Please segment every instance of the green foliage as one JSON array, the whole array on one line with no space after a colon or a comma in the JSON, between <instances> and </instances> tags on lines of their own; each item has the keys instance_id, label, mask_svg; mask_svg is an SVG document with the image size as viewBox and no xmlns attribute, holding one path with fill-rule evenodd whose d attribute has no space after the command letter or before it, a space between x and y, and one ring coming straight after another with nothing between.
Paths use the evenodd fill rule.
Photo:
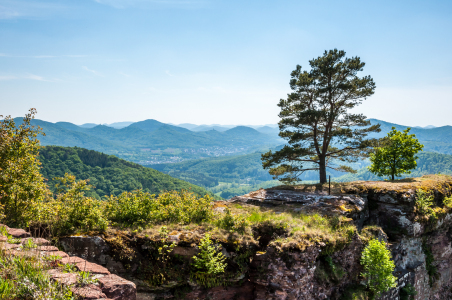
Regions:
<instances>
[{"instance_id":1,"label":"green foliage","mask_svg":"<svg viewBox=\"0 0 452 300\"><path fill-rule=\"evenodd\" d=\"M153 193L157 194L163 191L174 190L190 190L201 195L209 194L206 190L200 187L172 177L155 170L138 165L118 158L112 155L108 155L94 151L75 147L71 148L69 147L45 146L40 151L40 159L42 163L42 174L48 181L49 186L52 191L57 191L54 187L59 181L54 178L63 177L65 173L73 175L82 180L88 180L92 186L91 190L87 192L87 196L98 198L105 196L113 195L117 196L122 193L141 189L145 192Z\"/></svg>"},{"instance_id":2,"label":"green foliage","mask_svg":"<svg viewBox=\"0 0 452 300\"><path fill-rule=\"evenodd\" d=\"M429 195L428 193L421 189L416 190L416 197L417 195L415 202L416 209L418 213L427 216L433 215L431 216L435 217L435 213L432 208L432 207L434 203L433 201L434 199L433 195Z\"/></svg>"},{"instance_id":3,"label":"green foliage","mask_svg":"<svg viewBox=\"0 0 452 300\"><path fill-rule=\"evenodd\" d=\"M42 133L39 127L31 126L31 121L36 113L36 109L30 109L30 112L24 117L22 125L16 126L15 121L9 116L5 117L0 123L0 215L5 218L4 222L10 225L19 226L27 226L29 221L35 217L35 210L46 195L47 190L42 176L39 172L40 167L40 163L37 158L40 146L36 136Z\"/></svg>"},{"instance_id":4,"label":"green foliage","mask_svg":"<svg viewBox=\"0 0 452 300\"><path fill-rule=\"evenodd\" d=\"M58 187L59 194L53 199L46 203L47 218L47 223L51 223L55 236L72 233L78 230L85 231L99 230L102 231L106 229L108 224L107 220L103 214L103 210L104 202L85 196L84 192L90 188L84 180L77 181L73 175L66 174L65 177L59 178L60 183Z\"/></svg>"},{"instance_id":5,"label":"green foliage","mask_svg":"<svg viewBox=\"0 0 452 300\"><path fill-rule=\"evenodd\" d=\"M406 286L400 289L400 300L414 300L414 296L417 295L417 291L415 289L411 284L407 284Z\"/></svg>"},{"instance_id":6,"label":"green foliage","mask_svg":"<svg viewBox=\"0 0 452 300\"><path fill-rule=\"evenodd\" d=\"M75 300L69 288L52 281L46 271L54 267L46 261L41 260L36 256L30 256L18 257L7 255L2 251L0 251L0 300L21 299L28 299L45 300L49 299L62 300Z\"/></svg>"},{"instance_id":7,"label":"green foliage","mask_svg":"<svg viewBox=\"0 0 452 300\"><path fill-rule=\"evenodd\" d=\"M298 181L299 177L303 172L311 170L318 170L320 174L320 183L326 183L326 168L350 172L354 171L347 163L355 162L362 157L367 157L368 153L367 149L371 146L372 140L365 137L370 133L380 131L380 125L371 125L364 115L350 113L349 111L373 94L375 89L375 84L370 76L358 77L358 72L362 71L365 64L359 57L345 58L345 51L333 50L325 51L323 55L309 61L310 71L302 71L300 64L291 74L290 86L293 91L286 99L281 99L278 105L281 109L279 126L280 130L279 136L287 140L289 145L284 146L281 150L274 152L270 151L262 155L263 167L269 170L270 174L282 181L291 183Z\"/></svg>"},{"instance_id":8,"label":"green foliage","mask_svg":"<svg viewBox=\"0 0 452 300\"><path fill-rule=\"evenodd\" d=\"M213 243L210 238L210 234L206 234L204 238L200 240L199 249L200 251L198 255L193 257L193 261L192 265L195 270L192 274L192 277L200 284L204 286L209 288L214 286L219 285L218 276L224 272L227 265L225 262L226 258Z\"/></svg>"},{"instance_id":9,"label":"green foliage","mask_svg":"<svg viewBox=\"0 0 452 300\"><path fill-rule=\"evenodd\" d=\"M415 155L425 147L420 143L414 134L409 134L411 128L408 128L401 132L397 130L394 126L388 135L382 146L375 148L375 152L370 155L371 166L369 167L369 171L379 176L391 176L392 180L394 180L395 176L399 176L402 174L410 174L412 169L415 169L417 164L415 160L419 158Z\"/></svg>"},{"instance_id":10,"label":"green foliage","mask_svg":"<svg viewBox=\"0 0 452 300\"><path fill-rule=\"evenodd\" d=\"M390 251L386 248L386 244L383 240L381 242L376 239L372 239L362 252L361 261L364 271L361 275L365 278L368 287L373 293L373 297L378 297L381 292L384 292L397 286L396 277L392 275L395 267L394 263L391 257Z\"/></svg>"},{"instance_id":11,"label":"green foliage","mask_svg":"<svg viewBox=\"0 0 452 300\"><path fill-rule=\"evenodd\" d=\"M133 191L135 192L123 193L118 196L111 196L106 203L106 216L113 222L127 226L133 226L150 224L158 224L166 222L187 224L192 222L198 223L212 219L212 199L210 196L200 197L194 193L187 191L183 191L179 192L175 191L162 193L158 197L141 191Z\"/></svg>"},{"instance_id":12,"label":"green foliage","mask_svg":"<svg viewBox=\"0 0 452 300\"><path fill-rule=\"evenodd\" d=\"M432 287L435 280L439 278L439 274L437 268L434 264L435 260L433 254L431 250L431 246L424 239L422 246L423 251L425 255L426 269L429 276L429 285Z\"/></svg>"},{"instance_id":13,"label":"green foliage","mask_svg":"<svg viewBox=\"0 0 452 300\"><path fill-rule=\"evenodd\" d=\"M443 203L446 207L451 208L452 208L452 196L447 196L449 197L445 197L443 200Z\"/></svg>"},{"instance_id":14,"label":"green foliage","mask_svg":"<svg viewBox=\"0 0 452 300\"><path fill-rule=\"evenodd\" d=\"M98 280L94 278L93 277L90 272L86 271L81 271L80 273L79 271L78 284L78 285L82 287L90 284L94 284L98 282Z\"/></svg>"},{"instance_id":15,"label":"green foliage","mask_svg":"<svg viewBox=\"0 0 452 300\"><path fill-rule=\"evenodd\" d=\"M234 231L239 233L244 234L247 228L249 227L250 223L247 218L249 216L242 214L232 214L230 210L226 209L225 213L219 218L215 222L218 227L221 228L231 231Z\"/></svg>"}]
</instances>

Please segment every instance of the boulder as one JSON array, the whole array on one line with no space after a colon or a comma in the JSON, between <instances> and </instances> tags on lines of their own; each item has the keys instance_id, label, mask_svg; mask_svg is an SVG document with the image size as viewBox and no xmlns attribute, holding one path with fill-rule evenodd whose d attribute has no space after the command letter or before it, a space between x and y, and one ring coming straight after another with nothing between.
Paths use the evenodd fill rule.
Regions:
<instances>
[{"instance_id":1,"label":"boulder","mask_svg":"<svg viewBox=\"0 0 452 300\"><path fill-rule=\"evenodd\" d=\"M136 300L136 285L132 282L124 279L114 274L110 274L99 279L99 282L103 293L108 297L112 299L119 300Z\"/></svg>"},{"instance_id":2,"label":"boulder","mask_svg":"<svg viewBox=\"0 0 452 300\"><path fill-rule=\"evenodd\" d=\"M22 229L10 228L8 232L12 237L17 238L26 238L31 237L31 234Z\"/></svg>"}]
</instances>

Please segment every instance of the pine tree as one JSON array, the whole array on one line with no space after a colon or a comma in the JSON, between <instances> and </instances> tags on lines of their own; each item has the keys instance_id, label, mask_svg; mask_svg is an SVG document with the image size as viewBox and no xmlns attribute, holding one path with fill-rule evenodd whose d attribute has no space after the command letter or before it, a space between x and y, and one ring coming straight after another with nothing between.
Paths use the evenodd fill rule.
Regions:
<instances>
[{"instance_id":1,"label":"pine tree","mask_svg":"<svg viewBox=\"0 0 452 300\"><path fill-rule=\"evenodd\" d=\"M355 162L360 158L368 156L370 147L375 140L365 138L370 132L380 132L380 125L371 125L364 115L348 112L373 94L375 89L375 84L371 76L358 77L357 73L363 70L365 63L361 61L359 57L345 58L345 52L336 49L324 52L323 56L310 60L310 71L303 71L299 64L291 74L290 86L293 92L288 95L287 99L281 99L278 105L281 109L279 127L280 131L279 136L289 141L287 145L277 152L270 151L262 155L263 167L268 170L276 179L287 182L295 182L303 172L311 170L319 171L320 183L326 182L326 168L342 171L352 172L356 171L343 163Z\"/></svg>"}]
</instances>

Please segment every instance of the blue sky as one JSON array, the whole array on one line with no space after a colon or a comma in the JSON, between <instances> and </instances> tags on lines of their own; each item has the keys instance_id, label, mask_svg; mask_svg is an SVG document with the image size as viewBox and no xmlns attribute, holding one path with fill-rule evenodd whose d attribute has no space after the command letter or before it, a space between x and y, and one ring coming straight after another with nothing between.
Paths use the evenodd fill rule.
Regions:
<instances>
[{"instance_id":1,"label":"blue sky","mask_svg":"<svg viewBox=\"0 0 452 300\"><path fill-rule=\"evenodd\" d=\"M299 1L131 0L41 0L0 0L0 114L21 116L31 107L38 108L38 118L54 122L58 121L106 123L152 119L170 123L221 124L266 124L278 122L278 101L289 92L290 73L298 63L307 68L309 60L322 54L324 50L335 48L346 50L348 56L359 56L367 64L362 75L372 75L377 85L376 93L356 110L370 117L401 124L423 126L431 124L438 126L452 124L450 113L452 106L452 1Z\"/></svg>"}]
</instances>

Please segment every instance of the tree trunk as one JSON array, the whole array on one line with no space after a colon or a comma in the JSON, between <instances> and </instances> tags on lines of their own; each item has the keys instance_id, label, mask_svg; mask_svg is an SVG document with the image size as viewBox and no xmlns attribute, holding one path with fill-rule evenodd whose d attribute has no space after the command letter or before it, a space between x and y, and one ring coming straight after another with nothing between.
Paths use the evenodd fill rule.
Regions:
<instances>
[{"instance_id":1,"label":"tree trunk","mask_svg":"<svg viewBox=\"0 0 452 300\"><path fill-rule=\"evenodd\" d=\"M326 171L326 166L325 157L319 157L319 167L320 183L325 183L327 182Z\"/></svg>"},{"instance_id":2,"label":"tree trunk","mask_svg":"<svg viewBox=\"0 0 452 300\"><path fill-rule=\"evenodd\" d=\"M395 178L394 177L394 173L392 173L392 180L393 182Z\"/></svg>"}]
</instances>

